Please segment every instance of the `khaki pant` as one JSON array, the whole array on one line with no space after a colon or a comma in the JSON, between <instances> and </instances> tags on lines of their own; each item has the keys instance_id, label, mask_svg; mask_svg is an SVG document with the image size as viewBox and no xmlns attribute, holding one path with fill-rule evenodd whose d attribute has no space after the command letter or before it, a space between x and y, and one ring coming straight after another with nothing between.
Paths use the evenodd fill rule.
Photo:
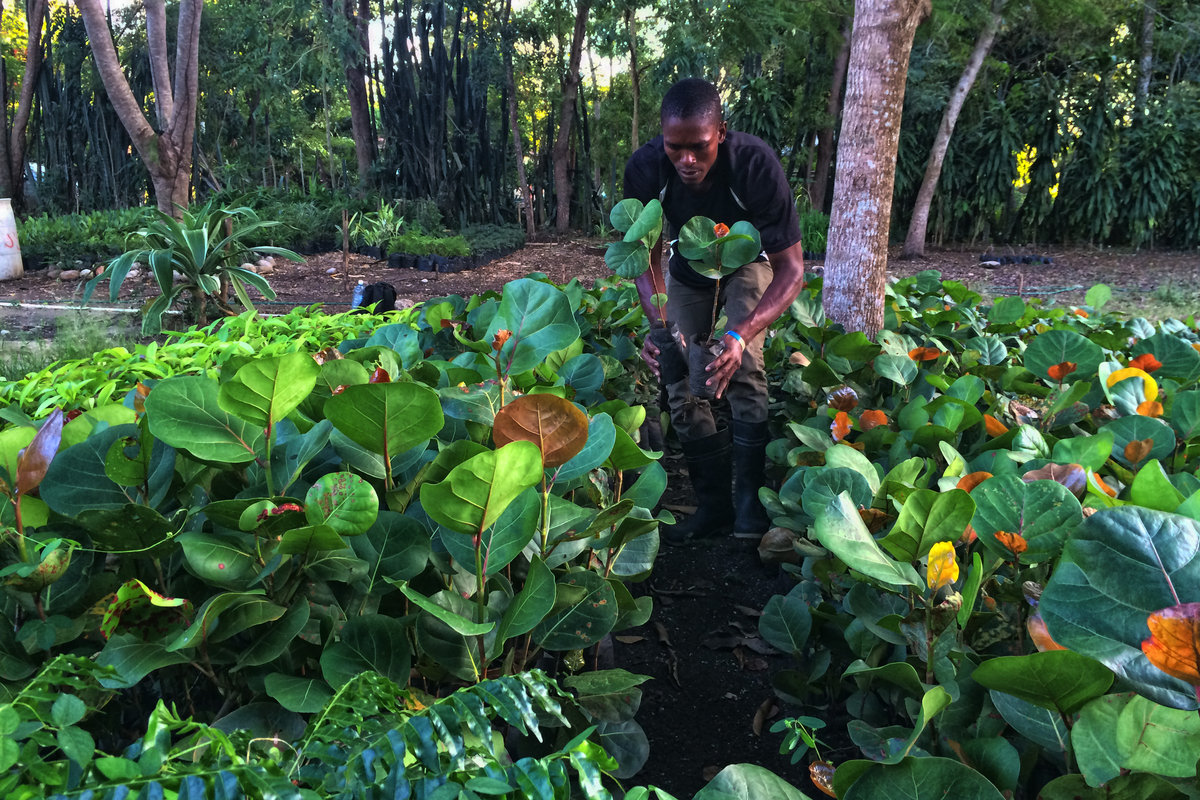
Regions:
<instances>
[{"instance_id":1,"label":"khaki pant","mask_svg":"<svg viewBox=\"0 0 1200 800\"><path fill-rule=\"evenodd\" d=\"M733 419L747 423L764 423L768 417L768 394L762 353L765 332L752 339L747 338L741 365L732 378L723 397L728 399ZM773 269L767 261L760 261L745 265L720 282L720 304L727 318L727 329L737 329L756 307L773 277ZM699 289L668 279L667 317L674 322L690 345L693 336L707 337L711 332L714 287ZM695 441L717 433L717 427L709 401L694 397L686 379L666 386L671 420L681 441Z\"/></svg>"}]
</instances>

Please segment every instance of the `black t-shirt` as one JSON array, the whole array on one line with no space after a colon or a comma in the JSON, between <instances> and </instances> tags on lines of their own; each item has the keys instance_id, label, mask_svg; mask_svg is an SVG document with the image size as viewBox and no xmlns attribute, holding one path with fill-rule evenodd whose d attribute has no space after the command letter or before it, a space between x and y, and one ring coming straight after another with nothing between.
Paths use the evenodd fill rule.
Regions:
<instances>
[{"instance_id":1,"label":"black t-shirt","mask_svg":"<svg viewBox=\"0 0 1200 800\"><path fill-rule=\"evenodd\" d=\"M749 221L758 228L765 253L778 253L800 242L801 236L792 192L778 158L772 149L756 136L730 130L719 147L717 159L712 169L710 188L704 193L695 192L681 182L665 151L661 135L640 148L629 159L625 167L624 194L645 203L658 197L663 203L665 222L665 238L669 241L676 239L682 226L694 216L701 215L729 225L741 220ZM697 288L713 285L714 281L696 273L682 256L673 252L669 266L672 278Z\"/></svg>"}]
</instances>

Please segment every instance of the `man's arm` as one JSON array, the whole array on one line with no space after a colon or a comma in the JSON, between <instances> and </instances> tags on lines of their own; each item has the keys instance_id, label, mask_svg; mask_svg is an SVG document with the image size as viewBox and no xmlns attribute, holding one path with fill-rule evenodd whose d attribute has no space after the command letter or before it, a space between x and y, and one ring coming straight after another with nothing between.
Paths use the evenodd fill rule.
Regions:
<instances>
[{"instance_id":1,"label":"man's arm","mask_svg":"<svg viewBox=\"0 0 1200 800\"><path fill-rule=\"evenodd\" d=\"M773 277L758 304L746 320L741 323L735 332L747 343L761 334L791 306L804 285L803 245L798 242L783 251L768 255L773 271ZM727 333L723 338L724 352L706 368L710 375L705 384L716 388L716 398L721 397L741 363L745 345L735 337Z\"/></svg>"}]
</instances>

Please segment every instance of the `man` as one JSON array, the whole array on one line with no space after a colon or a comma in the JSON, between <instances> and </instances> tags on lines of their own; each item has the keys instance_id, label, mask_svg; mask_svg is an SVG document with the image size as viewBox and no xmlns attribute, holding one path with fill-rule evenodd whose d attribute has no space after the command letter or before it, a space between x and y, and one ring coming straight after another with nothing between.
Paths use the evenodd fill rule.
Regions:
<instances>
[{"instance_id":1,"label":"man","mask_svg":"<svg viewBox=\"0 0 1200 800\"><path fill-rule=\"evenodd\" d=\"M709 403L692 395L686 378L666 384L671 419L682 444L697 501L696 514L663 532L667 542L679 543L700 536L766 532L770 522L757 498L764 481L768 402L762 352L766 329L788 309L804 284L801 236L791 190L777 155L758 137L727 130L717 89L707 81L692 78L678 82L668 90L661 107L662 134L635 152L625 167L625 195L646 202L657 197L663 203L666 239L675 240L682 225L699 214L728 225L746 219L760 231L766 257L738 269L718 284L727 324L722 340L724 351L708 368L708 385L730 402L732 429L719 428ZM662 276L662 238L651 254L651 268L636 281L642 306L652 322L661 321L658 307L651 300L656 287L667 286L667 319L677 324L686 342L696 335L708 337L716 282L697 274L677 252L670 256L667 283ZM648 340L641 354L653 373L660 378L659 349Z\"/></svg>"}]
</instances>

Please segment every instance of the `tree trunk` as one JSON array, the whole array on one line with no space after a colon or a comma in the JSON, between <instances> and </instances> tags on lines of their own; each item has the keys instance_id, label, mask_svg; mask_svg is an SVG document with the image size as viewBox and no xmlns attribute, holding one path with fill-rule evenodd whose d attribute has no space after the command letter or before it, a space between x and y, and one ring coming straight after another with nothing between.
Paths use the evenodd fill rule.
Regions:
<instances>
[{"instance_id":1,"label":"tree trunk","mask_svg":"<svg viewBox=\"0 0 1200 800\"><path fill-rule=\"evenodd\" d=\"M829 319L842 324L847 331L862 331L873 339L882 328L890 215L906 75L916 26L930 13L930 0L856 0L852 35L829 235L824 290L824 308Z\"/></svg>"},{"instance_id":2,"label":"tree trunk","mask_svg":"<svg viewBox=\"0 0 1200 800\"><path fill-rule=\"evenodd\" d=\"M810 197L812 208L817 211L824 211L834 151L833 141L842 104L842 97L850 51L850 22L848 19L842 31L842 43L835 59L829 99L827 104L826 115L830 125L821 129L818 136L817 161Z\"/></svg>"},{"instance_id":3,"label":"tree trunk","mask_svg":"<svg viewBox=\"0 0 1200 800\"><path fill-rule=\"evenodd\" d=\"M345 66L348 98L350 106L352 135L354 140L360 187L364 189L371 185L371 175L376 149L371 130L370 109L366 86L366 68L369 45L367 31L370 14L369 0L344 0L343 12L353 43L347 52ZM355 7L357 1L357 14Z\"/></svg>"},{"instance_id":4,"label":"tree trunk","mask_svg":"<svg viewBox=\"0 0 1200 800\"><path fill-rule=\"evenodd\" d=\"M573 126L580 79L579 74L586 23L590 6L590 0L578 0L567 71L563 79L563 91L559 130L552 152L554 181L557 202L556 213L556 230L561 234L569 229L572 186L569 174L570 140Z\"/></svg>"},{"instance_id":5,"label":"tree trunk","mask_svg":"<svg viewBox=\"0 0 1200 800\"><path fill-rule=\"evenodd\" d=\"M512 42L507 34L511 33L509 26L511 11L511 0L506 0L503 12L503 24L506 34L504 45L505 74L507 87L509 124L511 131L519 189L523 202L526 236L530 240L535 236L535 227L533 203L533 197L526 174L512 58Z\"/></svg>"},{"instance_id":6,"label":"tree trunk","mask_svg":"<svg viewBox=\"0 0 1200 800\"><path fill-rule=\"evenodd\" d=\"M929 155L927 166L915 203L902 253L903 258L923 257L930 209L940 176L948 147L958 116L991 48L1002 21L1001 14L1007 0L992 0L990 14L976 41L965 67L950 97L942 118Z\"/></svg>"},{"instance_id":7,"label":"tree trunk","mask_svg":"<svg viewBox=\"0 0 1200 800\"><path fill-rule=\"evenodd\" d=\"M0 196L12 198L14 209L19 212L24 210L25 166L26 134L34 100L34 93L43 60L42 31L47 12L48 0L32 0L26 4L27 24L28 31L25 68L15 113L7 137L0 127L0 146L5 149L0 155ZM7 86L0 88L3 103L0 107L0 113L5 113L8 107Z\"/></svg>"},{"instance_id":8,"label":"tree trunk","mask_svg":"<svg viewBox=\"0 0 1200 800\"><path fill-rule=\"evenodd\" d=\"M1147 106L1153 66L1153 40L1157 10L1157 0L1143 0L1143 14L1140 41L1140 55L1138 69L1138 78L1135 91L1135 112L1139 115L1144 114Z\"/></svg>"},{"instance_id":9,"label":"tree trunk","mask_svg":"<svg viewBox=\"0 0 1200 800\"><path fill-rule=\"evenodd\" d=\"M198 52L203 0L181 0L179 10L174 85L166 83L170 67L160 62L167 58L164 35L162 48L153 43L158 34L150 34L152 59L151 72L155 80L156 99L161 121L164 108L170 108L170 113L162 132L156 132L133 94L119 61L101 0L77 0L99 74L107 95L149 173L159 210L177 217L190 201L192 158L198 88ZM165 0L146 0L149 27L153 29L155 23L151 19L157 15Z\"/></svg>"},{"instance_id":10,"label":"tree trunk","mask_svg":"<svg viewBox=\"0 0 1200 800\"><path fill-rule=\"evenodd\" d=\"M630 72L632 103L631 153L639 149L639 116L640 94L640 78L638 70L636 20L636 7L631 6L627 11L627 22L630 58Z\"/></svg>"}]
</instances>

